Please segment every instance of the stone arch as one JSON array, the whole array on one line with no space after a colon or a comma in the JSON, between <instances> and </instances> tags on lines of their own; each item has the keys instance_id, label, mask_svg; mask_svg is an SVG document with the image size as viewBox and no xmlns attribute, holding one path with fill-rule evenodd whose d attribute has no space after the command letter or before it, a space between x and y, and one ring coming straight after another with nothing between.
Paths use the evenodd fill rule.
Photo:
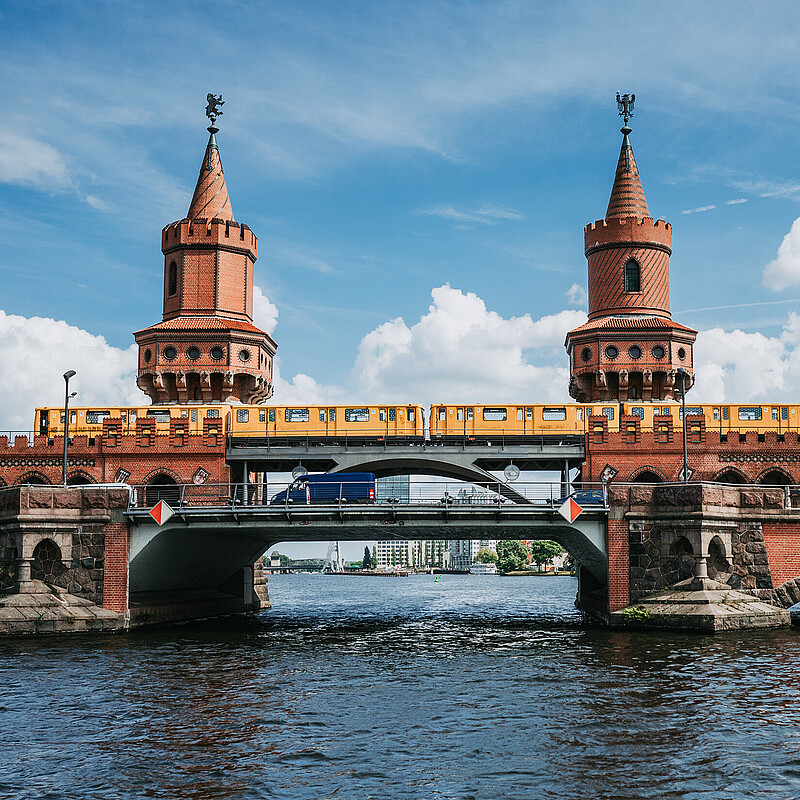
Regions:
<instances>
[{"instance_id":1,"label":"stone arch","mask_svg":"<svg viewBox=\"0 0 800 800\"><path fill-rule=\"evenodd\" d=\"M61 550L54 540L44 537L33 549L31 564L31 580L39 580L51 585L65 572L66 568L63 563Z\"/></svg>"},{"instance_id":2,"label":"stone arch","mask_svg":"<svg viewBox=\"0 0 800 800\"><path fill-rule=\"evenodd\" d=\"M629 482L636 483L658 483L667 482L667 477L662 471L649 465L645 465L632 473L629 478Z\"/></svg>"},{"instance_id":3,"label":"stone arch","mask_svg":"<svg viewBox=\"0 0 800 800\"><path fill-rule=\"evenodd\" d=\"M747 477L738 469L731 467L726 467L718 472L711 481L719 483L736 484L736 485L749 483Z\"/></svg>"},{"instance_id":4,"label":"stone arch","mask_svg":"<svg viewBox=\"0 0 800 800\"><path fill-rule=\"evenodd\" d=\"M673 585L681 581L691 578L694 574L695 559L694 554L694 549L689 539L684 536L679 536L670 544L668 557L663 570L664 577L668 585Z\"/></svg>"},{"instance_id":5,"label":"stone arch","mask_svg":"<svg viewBox=\"0 0 800 800\"><path fill-rule=\"evenodd\" d=\"M174 476L166 471L159 471L150 478L147 482L145 491L146 497L146 504L149 506L155 506L159 501L163 500L172 506L177 506L180 499L181 490L179 483Z\"/></svg>"},{"instance_id":6,"label":"stone arch","mask_svg":"<svg viewBox=\"0 0 800 800\"><path fill-rule=\"evenodd\" d=\"M782 468L774 466L765 470L759 476L755 482L762 485L777 486L794 485L796 482L792 475Z\"/></svg>"},{"instance_id":7,"label":"stone arch","mask_svg":"<svg viewBox=\"0 0 800 800\"><path fill-rule=\"evenodd\" d=\"M68 476L67 485L71 486L86 485L93 484L97 482L90 474L82 470L76 470Z\"/></svg>"},{"instance_id":8,"label":"stone arch","mask_svg":"<svg viewBox=\"0 0 800 800\"><path fill-rule=\"evenodd\" d=\"M732 568L727 556L725 544L719 536L714 536L709 543L708 547L707 570L710 579L723 583L728 583L732 576Z\"/></svg>"},{"instance_id":9,"label":"stone arch","mask_svg":"<svg viewBox=\"0 0 800 800\"><path fill-rule=\"evenodd\" d=\"M34 485L52 485L52 481L47 476L40 472L36 471L29 471L21 476L16 482L16 485L23 485L27 484Z\"/></svg>"}]
</instances>

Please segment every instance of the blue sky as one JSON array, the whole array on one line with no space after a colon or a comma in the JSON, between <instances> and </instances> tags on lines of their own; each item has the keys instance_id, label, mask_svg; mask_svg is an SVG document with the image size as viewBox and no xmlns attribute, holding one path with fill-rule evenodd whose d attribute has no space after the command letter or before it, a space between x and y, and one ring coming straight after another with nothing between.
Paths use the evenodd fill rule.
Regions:
<instances>
[{"instance_id":1,"label":"blue sky","mask_svg":"<svg viewBox=\"0 0 800 800\"><path fill-rule=\"evenodd\" d=\"M605 213L620 142L615 91L637 93L632 139L651 213L673 223L672 300L675 319L698 329L696 399L797 398L800 385L800 259L800 212L800 19L795 2L676 2L660 5L624 2L316 2L286 3L0 2L0 76L4 90L0 158L0 386L5 398L0 429L27 429L36 404L61 402L61 372L75 367L80 400L87 404L144 399L133 384L132 332L161 319L160 228L185 215L206 142L204 106L207 91L225 96L219 138L234 214L259 236L257 318L280 343L275 401L396 398L400 401L567 399L563 333L584 319L586 271L581 228Z\"/></svg>"}]
</instances>

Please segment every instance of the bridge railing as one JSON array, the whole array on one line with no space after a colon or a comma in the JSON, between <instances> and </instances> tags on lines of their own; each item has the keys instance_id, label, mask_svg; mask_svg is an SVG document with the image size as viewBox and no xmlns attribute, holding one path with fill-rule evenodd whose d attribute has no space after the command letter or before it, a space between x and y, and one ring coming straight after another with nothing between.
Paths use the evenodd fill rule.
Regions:
<instances>
[{"instance_id":1,"label":"bridge railing","mask_svg":"<svg viewBox=\"0 0 800 800\"><path fill-rule=\"evenodd\" d=\"M419 506L460 509L512 506L516 504L532 505L550 509L559 507L570 496L584 508L606 508L608 503L607 491L602 484L587 485L579 490L568 489L560 482L530 482L471 484L453 481L417 481L397 486L347 481L343 474L343 484L318 485L307 493L303 490L288 491L290 484L284 482L205 484L153 484L132 486L130 509L150 509L163 499L175 512L188 508L243 508L266 507L296 509L310 505L339 507L378 506L386 507ZM370 489L374 494L369 500L353 499L369 497Z\"/></svg>"}]
</instances>

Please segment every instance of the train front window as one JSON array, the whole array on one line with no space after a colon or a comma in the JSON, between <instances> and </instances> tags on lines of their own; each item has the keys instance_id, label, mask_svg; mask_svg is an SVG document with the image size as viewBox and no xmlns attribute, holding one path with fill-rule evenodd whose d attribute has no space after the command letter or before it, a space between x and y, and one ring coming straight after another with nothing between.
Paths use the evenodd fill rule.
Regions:
<instances>
[{"instance_id":1,"label":"train front window","mask_svg":"<svg viewBox=\"0 0 800 800\"><path fill-rule=\"evenodd\" d=\"M369 422L369 408L345 408L345 422L353 422L358 423Z\"/></svg>"},{"instance_id":2,"label":"train front window","mask_svg":"<svg viewBox=\"0 0 800 800\"><path fill-rule=\"evenodd\" d=\"M483 421L507 421L507 408L483 408Z\"/></svg>"},{"instance_id":3,"label":"train front window","mask_svg":"<svg viewBox=\"0 0 800 800\"><path fill-rule=\"evenodd\" d=\"M542 411L542 417L543 421L565 421L567 418L565 406L558 408L544 408Z\"/></svg>"},{"instance_id":4,"label":"train front window","mask_svg":"<svg viewBox=\"0 0 800 800\"><path fill-rule=\"evenodd\" d=\"M439 420L441 421L445 421L446 419L446 411L444 408L440 408L439 411Z\"/></svg>"},{"instance_id":5,"label":"train front window","mask_svg":"<svg viewBox=\"0 0 800 800\"><path fill-rule=\"evenodd\" d=\"M414 422L415 418L415 413L413 409L409 409L408 412L408 418L409 422Z\"/></svg>"},{"instance_id":6,"label":"train front window","mask_svg":"<svg viewBox=\"0 0 800 800\"><path fill-rule=\"evenodd\" d=\"M285 421L288 423L307 423L309 420L309 408L287 408L285 411Z\"/></svg>"}]
</instances>

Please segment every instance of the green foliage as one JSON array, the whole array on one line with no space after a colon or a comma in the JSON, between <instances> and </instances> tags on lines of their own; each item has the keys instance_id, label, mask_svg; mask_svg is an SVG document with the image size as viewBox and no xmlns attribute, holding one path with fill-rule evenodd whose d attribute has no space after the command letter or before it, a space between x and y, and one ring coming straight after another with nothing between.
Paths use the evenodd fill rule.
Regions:
<instances>
[{"instance_id":1,"label":"green foliage","mask_svg":"<svg viewBox=\"0 0 800 800\"><path fill-rule=\"evenodd\" d=\"M497 564L502 573L524 568L528 563L528 551L524 544L519 540L506 540L497 542Z\"/></svg>"},{"instance_id":2,"label":"green foliage","mask_svg":"<svg viewBox=\"0 0 800 800\"><path fill-rule=\"evenodd\" d=\"M630 607L623 610L623 615L627 624L640 624L648 621L651 617L650 613L644 606L640 605L634 607Z\"/></svg>"},{"instance_id":3,"label":"green foliage","mask_svg":"<svg viewBox=\"0 0 800 800\"><path fill-rule=\"evenodd\" d=\"M539 570L544 566L550 563L555 557L559 556L564 552L562 548L558 543L547 540L537 540L529 543L528 548L532 559Z\"/></svg>"},{"instance_id":4,"label":"green foliage","mask_svg":"<svg viewBox=\"0 0 800 800\"><path fill-rule=\"evenodd\" d=\"M480 548L475 559L477 563L492 563L496 564L498 560L498 555L492 548Z\"/></svg>"},{"instance_id":5,"label":"green foliage","mask_svg":"<svg viewBox=\"0 0 800 800\"><path fill-rule=\"evenodd\" d=\"M365 546L364 551L364 555L361 564L361 568L367 570L374 569L375 565L373 561L373 557L368 546Z\"/></svg>"}]
</instances>

